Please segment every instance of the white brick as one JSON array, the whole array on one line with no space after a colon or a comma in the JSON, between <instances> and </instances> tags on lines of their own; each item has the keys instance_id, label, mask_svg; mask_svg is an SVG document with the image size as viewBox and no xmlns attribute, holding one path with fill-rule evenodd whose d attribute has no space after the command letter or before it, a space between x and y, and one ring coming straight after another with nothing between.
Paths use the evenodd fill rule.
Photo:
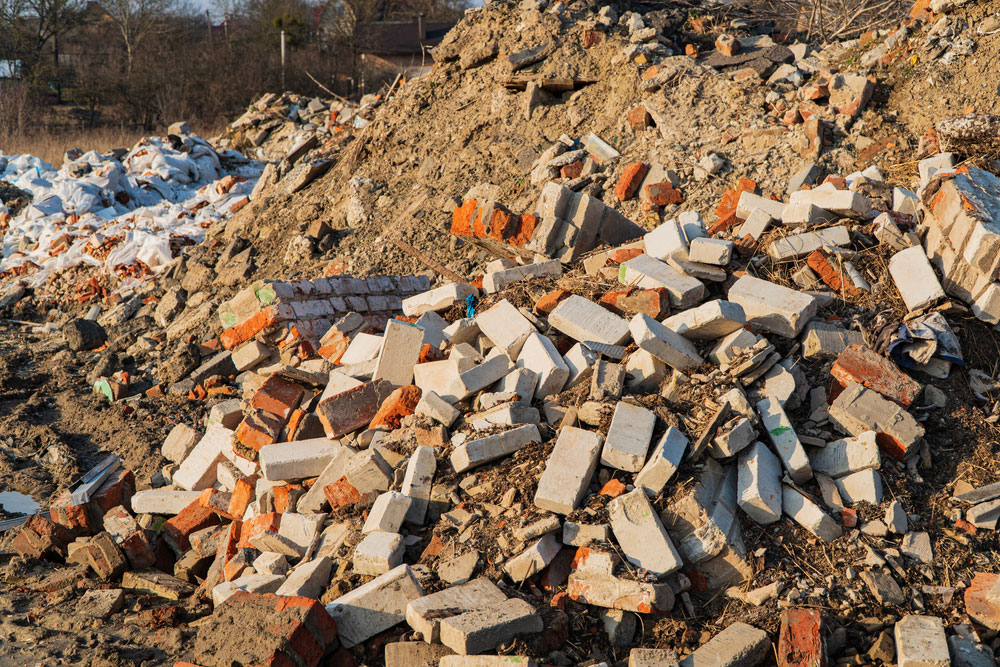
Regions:
<instances>
[{"instance_id":1,"label":"white brick","mask_svg":"<svg viewBox=\"0 0 1000 667\"><path fill-rule=\"evenodd\" d=\"M329 584L332 561L329 557L325 556L317 559L300 563L289 573L287 578L274 593L280 596L297 596L318 599L327 585Z\"/></svg>"},{"instance_id":2,"label":"white brick","mask_svg":"<svg viewBox=\"0 0 1000 667\"><path fill-rule=\"evenodd\" d=\"M829 542L838 538L842 532L840 526L817 505L792 487L785 485L782 490L782 511L789 516L805 529L820 539Z\"/></svg>"},{"instance_id":3,"label":"white brick","mask_svg":"<svg viewBox=\"0 0 1000 667\"><path fill-rule=\"evenodd\" d=\"M582 547L588 547L596 543L606 543L610 541L610 527L606 524L581 524L568 521L564 521L561 540L564 545Z\"/></svg>"},{"instance_id":4,"label":"white brick","mask_svg":"<svg viewBox=\"0 0 1000 667\"><path fill-rule=\"evenodd\" d=\"M898 667L948 667L952 663L942 621L938 617L918 615L906 615L895 624L894 635Z\"/></svg>"},{"instance_id":5,"label":"white brick","mask_svg":"<svg viewBox=\"0 0 1000 667\"><path fill-rule=\"evenodd\" d=\"M945 294L937 277L923 249L919 246L912 246L893 255L889 262L889 272L907 308L911 311L925 307L945 298Z\"/></svg>"},{"instance_id":6,"label":"white brick","mask_svg":"<svg viewBox=\"0 0 1000 667\"><path fill-rule=\"evenodd\" d=\"M488 337L497 347L511 358L516 358L524 342L530 334L536 332L534 327L507 299L499 302L489 309L478 314L476 320L482 333Z\"/></svg>"},{"instance_id":7,"label":"white brick","mask_svg":"<svg viewBox=\"0 0 1000 667\"><path fill-rule=\"evenodd\" d=\"M808 321L816 315L818 303L814 297L746 274L737 280L729 290L728 299L742 307L747 318L747 322L760 328L789 338L797 336Z\"/></svg>"},{"instance_id":8,"label":"white brick","mask_svg":"<svg viewBox=\"0 0 1000 667\"><path fill-rule=\"evenodd\" d=\"M567 591L572 599L580 603L641 613L667 613L674 607L674 595L670 585L666 583L641 582L626 578L613 576L606 572L578 568L569 575ZM600 552L591 551L587 558L588 562L594 559Z\"/></svg>"},{"instance_id":9,"label":"white brick","mask_svg":"<svg viewBox=\"0 0 1000 667\"><path fill-rule=\"evenodd\" d=\"M286 577L278 575L250 574L242 576L232 581L225 581L213 587L211 592L213 605L218 606L238 591L244 591L256 593L274 593L284 581Z\"/></svg>"},{"instance_id":10,"label":"white brick","mask_svg":"<svg viewBox=\"0 0 1000 667\"><path fill-rule=\"evenodd\" d=\"M744 191L740 195L737 205L736 213L737 217L744 220L748 219L754 210L762 210L774 219L781 219L783 211L786 205L784 202L772 200L768 198L756 195L751 192Z\"/></svg>"},{"instance_id":11,"label":"white brick","mask_svg":"<svg viewBox=\"0 0 1000 667\"><path fill-rule=\"evenodd\" d=\"M781 466L774 454L762 443L758 442L742 453L739 460L738 477L738 503L740 508L757 523L766 525L778 521L782 514Z\"/></svg>"},{"instance_id":12,"label":"white brick","mask_svg":"<svg viewBox=\"0 0 1000 667\"><path fill-rule=\"evenodd\" d=\"M548 317L549 324L568 336L580 342L595 342L616 345L624 343L629 335L629 326L625 320L586 298L577 295L573 295L558 304Z\"/></svg>"},{"instance_id":13,"label":"white brick","mask_svg":"<svg viewBox=\"0 0 1000 667\"><path fill-rule=\"evenodd\" d=\"M757 409L760 415L764 427L784 467L796 484L803 484L809 480L812 475L809 460L799 439L780 403L776 399L767 398L757 402Z\"/></svg>"},{"instance_id":14,"label":"white brick","mask_svg":"<svg viewBox=\"0 0 1000 667\"><path fill-rule=\"evenodd\" d=\"M413 380L413 368L417 363L423 342L424 331L414 326L397 320L389 320L386 325L385 332L373 375L373 380L384 379L396 386L402 386L411 384Z\"/></svg>"},{"instance_id":15,"label":"white brick","mask_svg":"<svg viewBox=\"0 0 1000 667\"><path fill-rule=\"evenodd\" d=\"M915 193L907 189L898 187L893 187L893 197L892 210L896 212L912 215L915 221L919 209L920 203Z\"/></svg>"},{"instance_id":16,"label":"white brick","mask_svg":"<svg viewBox=\"0 0 1000 667\"><path fill-rule=\"evenodd\" d=\"M269 552L265 552L254 559L253 564L254 569L260 574L277 575L286 575L290 569L285 555Z\"/></svg>"},{"instance_id":17,"label":"white brick","mask_svg":"<svg viewBox=\"0 0 1000 667\"><path fill-rule=\"evenodd\" d=\"M259 461L264 479L275 481L301 479L320 475L340 448L339 442L324 437L306 440L274 444L260 449Z\"/></svg>"},{"instance_id":18,"label":"white brick","mask_svg":"<svg viewBox=\"0 0 1000 667\"><path fill-rule=\"evenodd\" d=\"M784 237L771 242L766 251L773 259L778 261L789 260L803 257L824 246L845 246L850 244L850 237L847 227L840 225L812 232L808 232Z\"/></svg>"},{"instance_id":19,"label":"white brick","mask_svg":"<svg viewBox=\"0 0 1000 667\"><path fill-rule=\"evenodd\" d=\"M741 305L727 301L716 299L668 317L661 322L667 328L691 340L715 340L743 328L746 322L746 316Z\"/></svg>"},{"instance_id":20,"label":"white brick","mask_svg":"<svg viewBox=\"0 0 1000 667\"><path fill-rule=\"evenodd\" d=\"M656 391L667 375L667 365L645 350L639 349L628 356L625 363L626 378L626 386L630 391L644 393Z\"/></svg>"},{"instance_id":21,"label":"white brick","mask_svg":"<svg viewBox=\"0 0 1000 667\"><path fill-rule=\"evenodd\" d=\"M403 539L399 534L383 532L373 532L366 535L355 548L352 560L354 572L358 574L376 576L384 574L395 568L401 564L404 551Z\"/></svg>"},{"instance_id":22,"label":"white brick","mask_svg":"<svg viewBox=\"0 0 1000 667\"><path fill-rule=\"evenodd\" d=\"M538 662L531 657L516 655L476 655L472 656L456 655L448 655L440 658L439 667L538 667Z\"/></svg>"},{"instance_id":23,"label":"white brick","mask_svg":"<svg viewBox=\"0 0 1000 667\"><path fill-rule=\"evenodd\" d=\"M352 456L345 467L344 475L349 483L362 495L378 491L387 491L394 479L392 468L377 449L369 449L360 451Z\"/></svg>"},{"instance_id":24,"label":"white brick","mask_svg":"<svg viewBox=\"0 0 1000 667\"><path fill-rule=\"evenodd\" d=\"M561 549L561 545L554 533L549 533L538 540L518 555L508 561L504 566L504 572L515 582L520 582L542 570L555 559Z\"/></svg>"},{"instance_id":25,"label":"white brick","mask_svg":"<svg viewBox=\"0 0 1000 667\"><path fill-rule=\"evenodd\" d=\"M791 194L790 203L795 204L809 203L838 215L863 220L874 218L871 201L863 195L854 191L818 188L810 190L801 190Z\"/></svg>"},{"instance_id":26,"label":"white brick","mask_svg":"<svg viewBox=\"0 0 1000 667\"><path fill-rule=\"evenodd\" d=\"M404 621L406 607L410 601L423 596L423 591L408 565L401 565L391 571L347 593L326 606L326 610L337 623L339 638L345 647L350 648Z\"/></svg>"},{"instance_id":27,"label":"white brick","mask_svg":"<svg viewBox=\"0 0 1000 667\"><path fill-rule=\"evenodd\" d=\"M428 446L418 446L408 461L401 487L401 493L411 498L411 503L406 515L406 521L420 525L424 523L426 513L430 497L434 475L436 471L436 461L433 448Z\"/></svg>"},{"instance_id":28,"label":"white brick","mask_svg":"<svg viewBox=\"0 0 1000 667\"><path fill-rule=\"evenodd\" d=\"M529 444L541 442L540 434L537 427L533 424L528 424L511 430L479 439L466 442L456 448L450 458L452 465L456 472L462 472L509 455Z\"/></svg>"},{"instance_id":29,"label":"white brick","mask_svg":"<svg viewBox=\"0 0 1000 667\"><path fill-rule=\"evenodd\" d=\"M682 459L689 440L676 428L669 426L655 446L648 460L636 476L634 482L635 487L642 489L649 497L655 497L662 491L666 484L675 473Z\"/></svg>"},{"instance_id":30,"label":"white brick","mask_svg":"<svg viewBox=\"0 0 1000 667\"><path fill-rule=\"evenodd\" d=\"M530 403L534 395L538 379L538 375L533 370L526 368L515 368L498 381L493 387L494 393L512 393L518 395L518 400Z\"/></svg>"},{"instance_id":31,"label":"white brick","mask_svg":"<svg viewBox=\"0 0 1000 667\"><path fill-rule=\"evenodd\" d=\"M693 239L707 236L706 229L699 212L691 210L689 211L683 211L677 215L677 220L689 244Z\"/></svg>"},{"instance_id":32,"label":"white brick","mask_svg":"<svg viewBox=\"0 0 1000 667\"><path fill-rule=\"evenodd\" d=\"M761 663L772 653L772 644L766 632L741 622L734 622L680 662L680 667L752 667Z\"/></svg>"},{"instance_id":33,"label":"white brick","mask_svg":"<svg viewBox=\"0 0 1000 667\"><path fill-rule=\"evenodd\" d=\"M563 358L563 360L570 372L570 374L563 389L569 389L577 385L582 382L589 380L592 374L594 366L600 355L579 343L575 343Z\"/></svg>"},{"instance_id":34,"label":"white brick","mask_svg":"<svg viewBox=\"0 0 1000 667\"><path fill-rule=\"evenodd\" d=\"M460 411L455 408L450 404L442 399L439 395L432 391L425 392L427 393L422 393L421 398L415 409L415 414L425 416L435 420L446 427L450 427L460 415Z\"/></svg>"},{"instance_id":35,"label":"white brick","mask_svg":"<svg viewBox=\"0 0 1000 667\"><path fill-rule=\"evenodd\" d=\"M737 418L720 427L710 444L709 453L713 458L718 459L728 458L735 455L751 444L758 437L751 421L746 418Z\"/></svg>"},{"instance_id":36,"label":"white brick","mask_svg":"<svg viewBox=\"0 0 1000 667\"><path fill-rule=\"evenodd\" d=\"M231 357L234 365L237 371L251 370L270 357L271 351L269 347L258 341L251 341L233 351Z\"/></svg>"},{"instance_id":37,"label":"white brick","mask_svg":"<svg viewBox=\"0 0 1000 667\"><path fill-rule=\"evenodd\" d=\"M301 513L313 513L320 512L326 500L322 490L326 486L335 482L345 475L348 463L357 452L352 447L341 446L331 458L312 486L299 500L296 506L297 511Z\"/></svg>"},{"instance_id":38,"label":"white brick","mask_svg":"<svg viewBox=\"0 0 1000 667\"><path fill-rule=\"evenodd\" d=\"M512 369L511 359L504 353L498 351L494 354L490 354L484 362L465 371L460 374L458 380L451 385L449 390L441 394L442 398L450 402L463 400L504 378Z\"/></svg>"},{"instance_id":39,"label":"white brick","mask_svg":"<svg viewBox=\"0 0 1000 667\"><path fill-rule=\"evenodd\" d=\"M688 340L647 315L643 313L637 313L630 322L629 326L632 336L639 348L645 350L668 365L676 370L683 371L689 368L701 365L704 361L693 344Z\"/></svg>"},{"instance_id":40,"label":"white brick","mask_svg":"<svg viewBox=\"0 0 1000 667\"><path fill-rule=\"evenodd\" d=\"M750 348L758 342L759 338L751 332L741 328L727 335L719 341L708 355L710 360L716 364L731 363L738 355L743 350Z\"/></svg>"},{"instance_id":41,"label":"white brick","mask_svg":"<svg viewBox=\"0 0 1000 667\"><path fill-rule=\"evenodd\" d=\"M411 316L419 316L428 311L440 312L448 309L459 301L463 301L470 295L478 296L478 290L467 283L450 283L428 291L402 300L402 307L404 315Z\"/></svg>"},{"instance_id":42,"label":"white brick","mask_svg":"<svg viewBox=\"0 0 1000 667\"><path fill-rule=\"evenodd\" d=\"M674 649L650 649L632 648L629 655L629 659L627 667L678 667L678 660Z\"/></svg>"},{"instance_id":43,"label":"white brick","mask_svg":"<svg viewBox=\"0 0 1000 667\"><path fill-rule=\"evenodd\" d=\"M443 618L440 622L440 637L442 644L463 655L479 653L496 649L498 645L511 641L515 636L540 632L544 629L543 621L531 604L519 598L513 598L493 605L488 609L481 609Z\"/></svg>"},{"instance_id":44,"label":"white brick","mask_svg":"<svg viewBox=\"0 0 1000 667\"><path fill-rule=\"evenodd\" d=\"M446 340L453 345L472 342L477 338L480 333L479 327L473 318L462 318L452 323L446 327L443 332Z\"/></svg>"},{"instance_id":45,"label":"white brick","mask_svg":"<svg viewBox=\"0 0 1000 667\"><path fill-rule=\"evenodd\" d=\"M859 435L866 431L873 430L888 436L881 448L896 457L902 459L919 441L924 435L925 429L907 411L888 399L856 382L851 382L837 397L829 407L830 419L845 432L852 435Z\"/></svg>"},{"instance_id":46,"label":"white brick","mask_svg":"<svg viewBox=\"0 0 1000 667\"><path fill-rule=\"evenodd\" d=\"M993 282L971 303L971 311L977 318L991 324L995 324L1000 323L1000 283Z\"/></svg>"},{"instance_id":47,"label":"white brick","mask_svg":"<svg viewBox=\"0 0 1000 667\"><path fill-rule=\"evenodd\" d=\"M377 358L383 343L383 337L379 335L375 335L362 332L354 336L340 360L341 365L352 365L357 364Z\"/></svg>"},{"instance_id":48,"label":"white brick","mask_svg":"<svg viewBox=\"0 0 1000 667\"><path fill-rule=\"evenodd\" d=\"M647 289L666 289L672 306L678 308L689 308L701 302L705 294L705 285L698 280L675 269L666 263L643 253L623 263L619 266L619 282Z\"/></svg>"},{"instance_id":49,"label":"white brick","mask_svg":"<svg viewBox=\"0 0 1000 667\"><path fill-rule=\"evenodd\" d=\"M550 339L536 332L532 332L527 338L521 348L516 364L518 368L527 368L537 373L537 381L534 395L535 399L543 399L551 394L560 392L570 376L570 370Z\"/></svg>"},{"instance_id":50,"label":"white brick","mask_svg":"<svg viewBox=\"0 0 1000 667\"><path fill-rule=\"evenodd\" d=\"M376 499L362 528L362 534L377 532L398 533L410 509L412 500L409 496L391 490L380 495Z\"/></svg>"},{"instance_id":51,"label":"white brick","mask_svg":"<svg viewBox=\"0 0 1000 667\"><path fill-rule=\"evenodd\" d=\"M866 431L857 436L851 437L830 442L824 447L812 450L810 457L811 466L814 471L821 472L835 478L843 476L866 469L878 469L880 465L880 454L876 439L877 434L873 431Z\"/></svg>"},{"instance_id":52,"label":"white brick","mask_svg":"<svg viewBox=\"0 0 1000 667\"><path fill-rule=\"evenodd\" d=\"M630 472L639 472L643 466L655 424L656 418L653 412L645 408L620 401L616 407L600 459L602 465Z\"/></svg>"},{"instance_id":53,"label":"white brick","mask_svg":"<svg viewBox=\"0 0 1000 667\"><path fill-rule=\"evenodd\" d=\"M627 560L634 565L647 570L656 576L662 577L682 567L681 559L655 511L642 489L638 489L618 497L608 504L608 512L613 532Z\"/></svg>"},{"instance_id":54,"label":"white brick","mask_svg":"<svg viewBox=\"0 0 1000 667\"><path fill-rule=\"evenodd\" d=\"M279 525L278 534L294 543L305 553L321 532L326 516L325 514L303 514L295 512L284 512Z\"/></svg>"},{"instance_id":55,"label":"white brick","mask_svg":"<svg viewBox=\"0 0 1000 667\"><path fill-rule=\"evenodd\" d=\"M132 509L135 514L151 514L176 515L193 502L197 500L200 495L200 491L191 491L160 488L138 491L133 495L131 503Z\"/></svg>"},{"instance_id":56,"label":"white brick","mask_svg":"<svg viewBox=\"0 0 1000 667\"><path fill-rule=\"evenodd\" d=\"M836 214L809 203L797 203L786 206L783 212L781 220L783 225L789 226L822 224L837 221L840 216Z\"/></svg>"},{"instance_id":57,"label":"white brick","mask_svg":"<svg viewBox=\"0 0 1000 667\"><path fill-rule=\"evenodd\" d=\"M688 243L681 226L676 219L668 219L643 237L646 254L652 257L662 260L672 257L682 260L687 260L688 252Z\"/></svg>"},{"instance_id":58,"label":"white brick","mask_svg":"<svg viewBox=\"0 0 1000 667\"><path fill-rule=\"evenodd\" d=\"M507 596L492 582L483 576L463 584L449 587L438 592L412 600L405 609L406 621L415 631L419 632L426 643L436 643L440 641L440 619L453 614L455 610L469 611L490 608L507 600Z\"/></svg>"},{"instance_id":59,"label":"white brick","mask_svg":"<svg viewBox=\"0 0 1000 667\"><path fill-rule=\"evenodd\" d=\"M691 240L688 257L689 261L719 266L727 266L731 259L734 246L733 242L725 240L706 237L702 237Z\"/></svg>"},{"instance_id":60,"label":"white brick","mask_svg":"<svg viewBox=\"0 0 1000 667\"><path fill-rule=\"evenodd\" d=\"M849 506L861 501L866 501L874 505L880 505L882 498L882 481L878 471L871 469L865 469L834 480L841 497Z\"/></svg>"},{"instance_id":61,"label":"white brick","mask_svg":"<svg viewBox=\"0 0 1000 667\"><path fill-rule=\"evenodd\" d=\"M161 448L161 452L164 458L175 463L179 463L183 461L195 446L201 436L199 432L185 424L179 423L173 427L164 442Z\"/></svg>"},{"instance_id":62,"label":"white brick","mask_svg":"<svg viewBox=\"0 0 1000 667\"><path fill-rule=\"evenodd\" d=\"M440 349L447 340L444 330L448 327L448 322L435 312L430 311L418 317L414 325L424 331L423 342L424 345L430 344L434 349Z\"/></svg>"},{"instance_id":63,"label":"white brick","mask_svg":"<svg viewBox=\"0 0 1000 667\"><path fill-rule=\"evenodd\" d=\"M558 277L562 275L562 263L558 260L550 260L511 268L484 274L483 286L485 293L494 293L515 282L523 280L545 276Z\"/></svg>"},{"instance_id":64,"label":"white brick","mask_svg":"<svg viewBox=\"0 0 1000 667\"><path fill-rule=\"evenodd\" d=\"M231 451L233 431L225 428L220 425L213 425L205 434L180 465L178 469L173 476L173 484L187 490L198 491L215 485L217 464L226 459L225 451Z\"/></svg>"},{"instance_id":65,"label":"white brick","mask_svg":"<svg viewBox=\"0 0 1000 667\"><path fill-rule=\"evenodd\" d=\"M749 234L754 241L758 241L763 234L771 225L773 218L765 211L761 209L756 209L750 215L739 229L737 236L742 239Z\"/></svg>"},{"instance_id":66,"label":"white brick","mask_svg":"<svg viewBox=\"0 0 1000 667\"><path fill-rule=\"evenodd\" d=\"M599 434L578 428L567 426L561 430L551 453L546 461L544 473L540 476L533 503L539 508L561 514L570 514L584 497L597 465L598 457L603 439Z\"/></svg>"}]
</instances>

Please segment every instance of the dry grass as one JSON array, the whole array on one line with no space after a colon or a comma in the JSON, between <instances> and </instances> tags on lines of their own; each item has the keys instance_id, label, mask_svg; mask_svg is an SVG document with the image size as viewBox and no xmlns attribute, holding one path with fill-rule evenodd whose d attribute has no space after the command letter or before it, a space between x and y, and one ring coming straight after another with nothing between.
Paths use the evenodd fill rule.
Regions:
<instances>
[{"instance_id":1,"label":"dry grass","mask_svg":"<svg viewBox=\"0 0 1000 667\"><path fill-rule=\"evenodd\" d=\"M95 128L91 129L40 131L11 136L0 136L0 152L7 155L14 154L30 154L51 163L58 168L63 162L63 157L66 151L73 148L79 148L85 151L94 150L101 152L114 148L130 148L140 139L148 134L140 129L106 128Z\"/></svg>"}]
</instances>

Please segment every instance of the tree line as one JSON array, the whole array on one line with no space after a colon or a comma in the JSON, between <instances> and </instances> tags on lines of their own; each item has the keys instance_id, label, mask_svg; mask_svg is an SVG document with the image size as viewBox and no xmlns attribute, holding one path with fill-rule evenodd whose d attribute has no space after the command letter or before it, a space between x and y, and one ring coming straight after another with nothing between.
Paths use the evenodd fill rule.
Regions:
<instances>
[{"instance_id":1,"label":"tree line","mask_svg":"<svg viewBox=\"0 0 1000 667\"><path fill-rule=\"evenodd\" d=\"M382 78L392 76L362 55L373 46L371 25L381 22L447 22L459 19L467 0L329 0L316 5L308 0L214 0L210 8L198 7L185 0L0 0L0 134L46 120L53 108L72 108L74 119L90 125L111 122L151 129L180 118L206 125L225 123L262 93L284 89L311 95L355 95L378 88ZM285 33L285 63L282 67L281 32Z\"/></svg>"}]
</instances>

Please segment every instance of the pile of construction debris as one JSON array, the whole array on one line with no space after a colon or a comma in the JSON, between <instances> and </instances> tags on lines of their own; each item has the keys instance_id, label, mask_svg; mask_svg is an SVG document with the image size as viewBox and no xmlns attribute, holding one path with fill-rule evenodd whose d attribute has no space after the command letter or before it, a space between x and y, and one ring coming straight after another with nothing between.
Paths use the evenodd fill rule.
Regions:
<instances>
[{"instance_id":1,"label":"pile of construction debris","mask_svg":"<svg viewBox=\"0 0 1000 667\"><path fill-rule=\"evenodd\" d=\"M145 405L187 401L196 417L177 421L158 450L168 465L139 480L115 455L103 459L37 514L3 522L15 569L46 560L68 564L43 581L95 617L126 616L149 628L183 628L170 654L181 665L614 665L824 665L828 664L989 665L1000 642L1000 588L988 550L1000 515L1000 483L943 478L954 451L970 452L944 408L970 394L969 412L986 425L1000 421L999 382L976 363L966 335L994 336L1000 317L1000 177L962 161L997 119L976 113L945 121L924 145L913 182L888 176L875 166L841 175L820 158L832 136L854 131L877 86L874 75L831 68L835 55L874 44L875 36L817 51L759 36L718 35L708 56L660 34L665 17L604 8L585 21L561 4L527 3L517 11L580 27L587 50L614 38L629 42L615 56L640 68L644 99L625 114L624 131L642 139L628 146L594 132L564 133L524 164L516 189L480 183L447 204L449 241L436 250L486 257L463 276L410 246L409 252L440 275L349 275L340 261L313 263L322 238L330 250L334 230L315 219L280 250L297 279L255 279L255 247L242 237L236 203L287 202L328 170L354 130L381 127L380 97L353 104L268 94L230 127L221 143L270 161L257 181L229 175L182 204L190 211L221 210L206 243L169 245L151 261L138 231L100 260L108 267L127 248L158 273L103 294L110 309L58 323L67 348L91 367L86 380L109 407L130 415ZM713 128L696 161L683 167L644 150L651 134L676 143L684 132L665 94L679 77L708 73L757 91L768 127ZM98 232L78 254L73 228L109 207L128 207L134 175L92 200L69 190L50 213L36 200L13 220L5 261L91 254ZM508 88L522 90L528 120L561 91L572 101L583 78L510 77L550 58L552 48L461 49L457 31L442 44L439 60L463 71L498 65ZM181 138L146 142L122 161L77 155L101 179L132 160L142 161L146 189L180 188L178 152L261 170L228 150L211 152L179 128ZM921 8L863 57L875 64L891 60L922 24L927 48L963 54L961 36ZM398 193L355 174L346 218L361 225ZM783 182L770 170L758 181L736 174L736 148L795 161ZM68 204L91 207L55 226L67 239L39 232L38 216L73 216ZM14 307L39 280L13 288L0 307ZM42 188L21 159L15 186ZM730 184L709 214L711 193L699 184Z\"/></svg>"}]
</instances>

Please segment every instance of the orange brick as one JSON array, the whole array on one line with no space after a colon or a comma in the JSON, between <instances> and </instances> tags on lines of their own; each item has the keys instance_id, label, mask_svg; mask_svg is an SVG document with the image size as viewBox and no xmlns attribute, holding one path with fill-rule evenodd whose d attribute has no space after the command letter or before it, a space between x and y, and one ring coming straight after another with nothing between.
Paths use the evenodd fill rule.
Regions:
<instances>
[{"instance_id":1,"label":"orange brick","mask_svg":"<svg viewBox=\"0 0 1000 667\"><path fill-rule=\"evenodd\" d=\"M253 538L267 531L278 532L280 526L281 514L273 512L269 513L263 514L243 522L242 527L238 539L238 548L244 548L250 546L249 541Z\"/></svg>"},{"instance_id":2,"label":"orange brick","mask_svg":"<svg viewBox=\"0 0 1000 667\"><path fill-rule=\"evenodd\" d=\"M238 519L242 518L245 514L246 510L250 503L255 497L255 486L259 475L255 474L244 478L237 481L231 495L228 510L229 515Z\"/></svg>"},{"instance_id":3,"label":"orange brick","mask_svg":"<svg viewBox=\"0 0 1000 667\"><path fill-rule=\"evenodd\" d=\"M583 47L586 49L598 45L603 42L605 33L604 31L588 28L583 30Z\"/></svg>"},{"instance_id":4,"label":"orange brick","mask_svg":"<svg viewBox=\"0 0 1000 667\"><path fill-rule=\"evenodd\" d=\"M698 48L694 45L689 43L685 45L685 55L692 58L697 58L699 54Z\"/></svg>"},{"instance_id":5,"label":"orange brick","mask_svg":"<svg viewBox=\"0 0 1000 667\"><path fill-rule=\"evenodd\" d=\"M672 183L668 181L651 184L646 186L646 193L651 203L660 206L664 206L683 203L685 199L681 191L673 187Z\"/></svg>"},{"instance_id":6,"label":"orange brick","mask_svg":"<svg viewBox=\"0 0 1000 667\"><path fill-rule=\"evenodd\" d=\"M561 289L557 289L545 294L536 301L534 305L535 312L547 315L561 302L572 295L568 291Z\"/></svg>"},{"instance_id":7,"label":"orange brick","mask_svg":"<svg viewBox=\"0 0 1000 667\"><path fill-rule=\"evenodd\" d=\"M333 483L323 488L323 492L325 497L330 504L332 509L335 511L347 505L356 503L362 500L361 493L347 481L345 476Z\"/></svg>"},{"instance_id":8,"label":"orange brick","mask_svg":"<svg viewBox=\"0 0 1000 667\"><path fill-rule=\"evenodd\" d=\"M280 486L274 487L273 492L273 497L274 509L276 513L283 514L291 509L294 500L303 494L304 490L301 484L296 484L288 483Z\"/></svg>"},{"instance_id":9,"label":"orange brick","mask_svg":"<svg viewBox=\"0 0 1000 667\"><path fill-rule=\"evenodd\" d=\"M303 395L304 391L301 386L278 375L271 375L260 387L251 400L251 405L256 408L267 412L283 419L287 418L298 405Z\"/></svg>"},{"instance_id":10,"label":"orange brick","mask_svg":"<svg viewBox=\"0 0 1000 667\"><path fill-rule=\"evenodd\" d=\"M164 523L163 528L164 539L177 551L182 552L187 550L190 546L189 537L192 532L218 524L220 519L217 514L201 506L200 499L192 502L179 513Z\"/></svg>"},{"instance_id":11,"label":"orange brick","mask_svg":"<svg viewBox=\"0 0 1000 667\"><path fill-rule=\"evenodd\" d=\"M370 423L368 428L375 429L380 428L388 430L399 428L401 419L406 416L413 414L422 394L421 389L414 385L407 385L396 389L383 402Z\"/></svg>"},{"instance_id":12,"label":"orange brick","mask_svg":"<svg viewBox=\"0 0 1000 667\"><path fill-rule=\"evenodd\" d=\"M538 217L532 214L522 214L518 219L515 231L506 242L516 247L522 247L530 240L533 233L538 222Z\"/></svg>"},{"instance_id":13,"label":"orange brick","mask_svg":"<svg viewBox=\"0 0 1000 667\"><path fill-rule=\"evenodd\" d=\"M219 337L224 349L231 350L240 344L251 339L262 331L274 325L277 321L278 309L274 306L268 306L252 316L246 321L227 330Z\"/></svg>"},{"instance_id":14,"label":"orange brick","mask_svg":"<svg viewBox=\"0 0 1000 667\"><path fill-rule=\"evenodd\" d=\"M488 238L497 241L503 241L515 232L517 220L515 215L497 205L494 209L491 218L487 234Z\"/></svg>"},{"instance_id":15,"label":"orange brick","mask_svg":"<svg viewBox=\"0 0 1000 667\"><path fill-rule=\"evenodd\" d=\"M814 270L824 283L836 292L850 295L858 291L853 285L827 257L821 250L817 249L810 254L807 259L807 265Z\"/></svg>"},{"instance_id":16,"label":"orange brick","mask_svg":"<svg viewBox=\"0 0 1000 667\"><path fill-rule=\"evenodd\" d=\"M616 498L626 492L626 485L619 480L613 478L606 483L601 489L599 493L601 495L609 496L611 498Z\"/></svg>"},{"instance_id":17,"label":"orange brick","mask_svg":"<svg viewBox=\"0 0 1000 667\"><path fill-rule=\"evenodd\" d=\"M477 200L467 200L462 205L455 208L452 215L452 225L450 230L453 235L462 236L472 236L472 218L478 208L478 204Z\"/></svg>"},{"instance_id":18,"label":"orange brick","mask_svg":"<svg viewBox=\"0 0 1000 667\"><path fill-rule=\"evenodd\" d=\"M231 494L225 493L216 489L209 488L203 490L198 500L200 506L225 518L231 520L235 518L228 510L231 499Z\"/></svg>"},{"instance_id":19,"label":"orange brick","mask_svg":"<svg viewBox=\"0 0 1000 667\"><path fill-rule=\"evenodd\" d=\"M626 166L615 187L614 192L619 201L625 201L634 196L647 172L649 166L641 162L635 162Z\"/></svg>"},{"instance_id":20,"label":"orange brick","mask_svg":"<svg viewBox=\"0 0 1000 667\"><path fill-rule=\"evenodd\" d=\"M630 126L633 131L640 131L653 125L652 118L646 108L640 105L630 110L627 115Z\"/></svg>"},{"instance_id":21,"label":"orange brick","mask_svg":"<svg viewBox=\"0 0 1000 667\"><path fill-rule=\"evenodd\" d=\"M277 442L284 424L282 420L269 413L257 411L246 414L236 430L237 440L246 447L258 453L261 447Z\"/></svg>"}]
</instances>

